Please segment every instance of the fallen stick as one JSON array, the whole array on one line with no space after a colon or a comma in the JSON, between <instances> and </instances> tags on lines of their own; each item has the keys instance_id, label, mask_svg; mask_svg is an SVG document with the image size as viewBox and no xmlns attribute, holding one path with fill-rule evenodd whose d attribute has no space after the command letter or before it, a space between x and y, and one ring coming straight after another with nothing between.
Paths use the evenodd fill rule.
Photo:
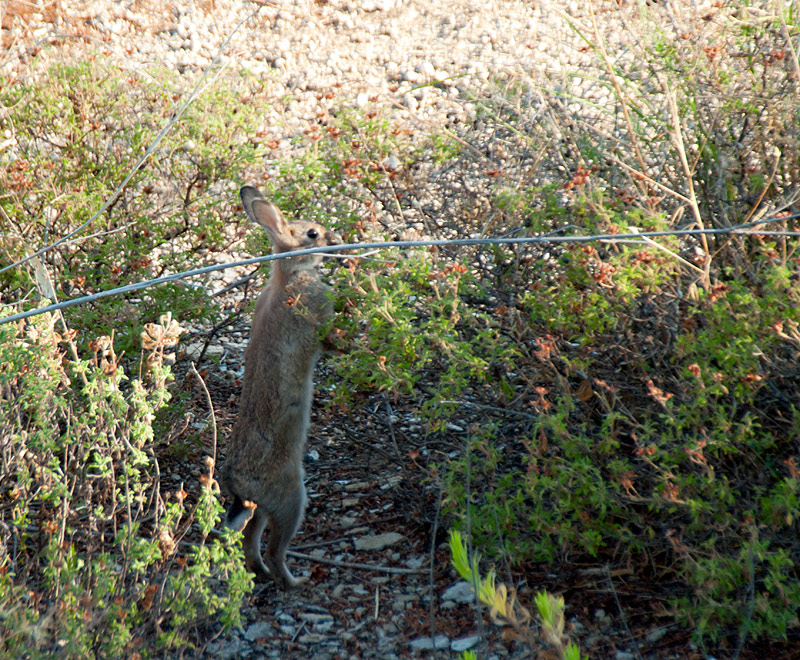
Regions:
<instances>
[{"instance_id":1,"label":"fallen stick","mask_svg":"<svg viewBox=\"0 0 800 660\"><path fill-rule=\"evenodd\" d=\"M343 568L372 571L393 574L428 574L429 568L414 569L384 566L358 563L341 561L314 556L290 550L287 554L295 558L311 561Z\"/></svg>"}]
</instances>

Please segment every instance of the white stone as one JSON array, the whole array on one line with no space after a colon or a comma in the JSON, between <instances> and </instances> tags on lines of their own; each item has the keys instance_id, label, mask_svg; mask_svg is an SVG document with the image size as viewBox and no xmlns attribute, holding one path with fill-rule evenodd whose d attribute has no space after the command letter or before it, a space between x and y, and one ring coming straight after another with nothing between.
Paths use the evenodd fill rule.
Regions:
<instances>
[{"instance_id":1,"label":"white stone","mask_svg":"<svg viewBox=\"0 0 800 660\"><path fill-rule=\"evenodd\" d=\"M394 544L405 538L404 535L394 532L387 533L371 536L366 536L355 539L354 543L356 550L366 550L370 551L381 550Z\"/></svg>"},{"instance_id":2,"label":"white stone","mask_svg":"<svg viewBox=\"0 0 800 660\"><path fill-rule=\"evenodd\" d=\"M449 638L444 635L438 635L434 638L426 637L413 640L408 645L417 650L424 650L443 649L449 647Z\"/></svg>"},{"instance_id":3,"label":"white stone","mask_svg":"<svg viewBox=\"0 0 800 660\"><path fill-rule=\"evenodd\" d=\"M408 110L413 111L417 109L419 104L416 98L410 93L408 93L403 96L403 104Z\"/></svg>"},{"instance_id":4,"label":"white stone","mask_svg":"<svg viewBox=\"0 0 800 660\"><path fill-rule=\"evenodd\" d=\"M461 638L457 640L453 640L450 645L450 649L454 652L459 653L472 648L479 643L481 639L481 635L472 635L472 636Z\"/></svg>"},{"instance_id":5,"label":"white stone","mask_svg":"<svg viewBox=\"0 0 800 660\"><path fill-rule=\"evenodd\" d=\"M442 600L449 600L460 603L469 603L474 602L475 598L474 592L472 586L468 583L464 581L460 581L448 588L442 595Z\"/></svg>"},{"instance_id":6,"label":"white stone","mask_svg":"<svg viewBox=\"0 0 800 660\"><path fill-rule=\"evenodd\" d=\"M269 621L258 621L248 627L244 637L249 641L254 641L258 639L266 638L272 636L273 628Z\"/></svg>"}]
</instances>

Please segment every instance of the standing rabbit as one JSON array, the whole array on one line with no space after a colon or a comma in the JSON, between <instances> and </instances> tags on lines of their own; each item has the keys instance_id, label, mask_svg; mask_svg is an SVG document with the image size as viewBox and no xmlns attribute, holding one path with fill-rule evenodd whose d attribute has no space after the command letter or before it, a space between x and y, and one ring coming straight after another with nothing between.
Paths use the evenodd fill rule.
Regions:
<instances>
[{"instance_id":1,"label":"standing rabbit","mask_svg":"<svg viewBox=\"0 0 800 660\"><path fill-rule=\"evenodd\" d=\"M306 503L303 462L313 388L312 376L319 351L318 330L333 314L328 286L323 283L316 268L321 261L319 254L273 260L272 274L256 303L250 340L245 353L245 370L238 417L229 442L226 460L219 473L220 487L228 502L225 525L234 529L244 529L243 549L248 567L260 580L270 574L281 589L297 588L304 580L293 578L285 563L287 546L300 525ZM240 195L247 216L266 230L273 245L273 253L283 253L312 247L342 244L339 236L316 223L305 221L288 222L278 208L264 198L255 187L243 186ZM260 538L268 525L270 531L265 555L262 560Z\"/></svg>"}]
</instances>

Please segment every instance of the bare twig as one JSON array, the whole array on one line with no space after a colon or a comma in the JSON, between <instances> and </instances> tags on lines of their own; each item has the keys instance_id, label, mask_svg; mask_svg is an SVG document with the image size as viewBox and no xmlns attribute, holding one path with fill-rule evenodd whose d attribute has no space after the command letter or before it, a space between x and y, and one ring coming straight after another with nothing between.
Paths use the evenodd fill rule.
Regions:
<instances>
[{"instance_id":1,"label":"bare twig","mask_svg":"<svg viewBox=\"0 0 800 660\"><path fill-rule=\"evenodd\" d=\"M533 421L537 420L539 416L512 409L508 409L489 405L466 401L452 400L444 400L440 403L446 404L470 407L495 412L502 415L510 415Z\"/></svg>"},{"instance_id":2,"label":"bare twig","mask_svg":"<svg viewBox=\"0 0 800 660\"><path fill-rule=\"evenodd\" d=\"M594 11L594 2L588 3L590 12L596 45L607 69L616 94L621 106L628 131L641 172L646 172L647 168L640 150L636 133L634 130L628 107L628 103L619 83L618 77L606 50L599 32Z\"/></svg>"},{"instance_id":3,"label":"bare twig","mask_svg":"<svg viewBox=\"0 0 800 660\"><path fill-rule=\"evenodd\" d=\"M443 487L440 479L436 512L431 533L431 540L429 554L430 558L429 567L428 585L429 593L429 616L430 638L435 641L436 635L436 622L435 613L436 609L435 590L435 556L436 544L443 493ZM438 652L434 643L434 653Z\"/></svg>"},{"instance_id":4,"label":"bare twig","mask_svg":"<svg viewBox=\"0 0 800 660\"><path fill-rule=\"evenodd\" d=\"M213 440L212 447L212 454L213 464L211 469L213 475L214 466L216 466L217 450L217 444L218 434L215 413L211 397L205 382L196 369L194 362L191 362L191 370L195 377L199 382L205 394L211 418L212 426L212 436Z\"/></svg>"},{"instance_id":5,"label":"bare twig","mask_svg":"<svg viewBox=\"0 0 800 660\"><path fill-rule=\"evenodd\" d=\"M771 187L776 175L781 156L780 150L775 147L773 168L769 178L765 185L764 185L758 198L745 218L743 222L748 222L760 207L761 204L767 192Z\"/></svg>"},{"instance_id":6,"label":"bare twig","mask_svg":"<svg viewBox=\"0 0 800 660\"><path fill-rule=\"evenodd\" d=\"M472 543L471 516L471 453L472 435L468 432L466 440L466 496L465 500L466 508L466 540L468 552L468 560L472 566L475 555ZM479 586L480 576L476 565L476 570L472 571L473 582L472 587L477 623L478 633L485 646L486 634L483 621Z\"/></svg>"},{"instance_id":7,"label":"bare twig","mask_svg":"<svg viewBox=\"0 0 800 660\"><path fill-rule=\"evenodd\" d=\"M640 178L647 181L650 184L662 190L687 204L691 204L691 200L687 197L683 195L663 184L657 181L648 175L643 171L637 170L613 155L609 154L608 158L633 174L635 178Z\"/></svg>"},{"instance_id":8,"label":"bare twig","mask_svg":"<svg viewBox=\"0 0 800 660\"><path fill-rule=\"evenodd\" d=\"M427 574L429 569L425 568L415 569L349 562L330 559L322 557L318 557L290 550L286 554L295 558L337 567L399 575L414 575Z\"/></svg>"},{"instance_id":9,"label":"bare twig","mask_svg":"<svg viewBox=\"0 0 800 660\"><path fill-rule=\"evenodd\" d=\"M682 264L702 275L705 274L703 270L682 257L670 249L647 237L643 239L650 245L668 254ZM636 227L629 226L630 231L638 231Z\"/></svg>"},{"instance_id":10,"label":"bare twig","mask_svg":"<svg viewBox=\"0 0 800 660\"><path fill-rule=\"evenodd\" d=\"M751 533L751 538L748 553L748 560L747 564L748 572L748 599L747 610L743 628L741 629L737 648L732 660L738 660L743 649L749 630L754 610L755 602L755 593L754 556L754 551L755 537L757 533L754 528Z\"/></svg>"},{"instance_id":11,"label":"bare twig","mask_svg":"<svg viewBox=\"0 0 800 660\"><path fill-rule=\"evenodd\" d=\"M217 297L226 293L234 289L247 284L253 279L258 272L257 268L252 271L252 272L217 291L212 293L210 297Z\"/></svg>"},{"instance_id":12,"label":"bare twig","mask_svg":"<svg viewBox=\"0 0 800 660\"><path fill-rule=\"evenodd\" d=\"M619 600L613 581L609 566L606 563L605 570L606 578L612 593L620 615L620 617L627 634L630 641L633 645L636 655L639 660L643 660L638 644L633 636L628 624L627 618Z\"/></svg>"},{"instance_id":13,"label":"bare twig","mask_svg":"<svg viewBox=\"0 0 800 660\"><path fill-rule=\"evenodd\" d=\"M686 179L690 207L694 215L696 223L699 229L704 230L705 228L694 188L694 172L689 166L683 139L682 132L675 94L665 84L666 96L668 101L673 128L672 135L673 142L678 152ZM705 255L703 278L703 285L710 286L711 255L706 235L701 233L701 241Z\"/></svg>"},{"instance_id":14,"label":"bare twig","mask_svg":"<svg viewBox=\"0 0 800 660\"><path fill-rule=\"evenodd\" d=\"M293 636L291 641L294 643L300 634L307 624L307 620L304 619Z\"/></svg>"},{"instance_id":15,"label":"bare twig","mask_svg":"<svg viewBox=\"0 0 800 660\"><path fill-rule=\"evenodd\" d=\"M792 63L794 70L795 81L800 83L800 62L798 59L798 54L792 39L785 19L784 8L784 4L783 0L777 3L778 7L778 13L781 24L783 36L792 56ZM795 85L795 90L797 90L797 85Z\"/></svg>"}]
</instances>

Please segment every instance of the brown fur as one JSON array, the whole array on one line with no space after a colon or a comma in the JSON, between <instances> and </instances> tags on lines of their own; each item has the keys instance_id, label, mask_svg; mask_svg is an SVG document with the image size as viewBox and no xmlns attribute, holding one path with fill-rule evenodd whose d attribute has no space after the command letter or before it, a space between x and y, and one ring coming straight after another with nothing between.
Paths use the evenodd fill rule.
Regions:
<instances>
[{"instance_id":1,"label":"brown fur","mask_svg":"<svg viewBox=\"0 0 800 660\"><path fill-rule=\"evenodd\" d=\"M245 371L238 417L229 442L226 460L219 473L220 487L228 502L226 525L238 529L244 528L243 548L248 567L261 579L270 574L282 589L298 587L303 582L292 576L285 564L286 549L301 523L306 501L302 461L305 447L313 389L312 377L319 351L318 329L333 314L328 288L322 281L316 267L322 259L316 254L274 261L271 277L256 303L250 340L245 353ZM341 238L318 224L304 221L288 223L279 210L252 187L244 186L240 193L247 216L266 230L273 244L273 253L341 243ZM261 555L260 540L267 525L270 533L265 556Z\"/></svg>"}]
</instances>

